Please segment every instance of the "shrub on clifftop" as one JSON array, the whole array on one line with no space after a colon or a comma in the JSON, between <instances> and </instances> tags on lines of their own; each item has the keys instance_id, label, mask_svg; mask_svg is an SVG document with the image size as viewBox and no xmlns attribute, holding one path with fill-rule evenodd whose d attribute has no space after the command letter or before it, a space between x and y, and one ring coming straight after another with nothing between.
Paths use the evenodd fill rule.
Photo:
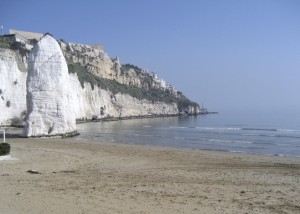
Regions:
<instances>
[{"instance_id":1,"label":"shrub on clifftop","mask_svg":"<svg viewBox=\"0 0 300 214\"><path fill-rule=\"evenodd\" d=\"M6 143L0 143L0 156L9 154L10 152L10 144Z\"/></svg>"}]
</instances>

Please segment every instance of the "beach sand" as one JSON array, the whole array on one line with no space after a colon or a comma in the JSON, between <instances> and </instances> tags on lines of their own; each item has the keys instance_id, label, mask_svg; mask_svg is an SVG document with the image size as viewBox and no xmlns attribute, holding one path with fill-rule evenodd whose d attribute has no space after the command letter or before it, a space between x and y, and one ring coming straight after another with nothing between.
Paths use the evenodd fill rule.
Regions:
<instances>
[{"instance_id":1,"label":"beach sand","mask_svg":"<svg viewBox=\"0 0 300 214\"><path fill-rule=\"evenodd\" d=\"M11 145L11 156L19 160L0 160L0 213L73 213L200 213L300 213L300 158L273 157L182 149L112 144L99 144L76 141L72 138L64 139L29 139L11 138L7 140ZM34 169L37 174L27 172Z\"/></svg>"}]
</instances>

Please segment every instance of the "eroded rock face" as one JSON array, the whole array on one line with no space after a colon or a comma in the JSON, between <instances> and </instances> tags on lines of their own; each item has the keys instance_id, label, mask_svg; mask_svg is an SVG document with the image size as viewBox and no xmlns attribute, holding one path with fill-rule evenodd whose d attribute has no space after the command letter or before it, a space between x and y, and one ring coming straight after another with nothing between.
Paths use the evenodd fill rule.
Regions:
<instances>
[{"instance_id":1,"label":"eroded rock face","mask_svg":"<svg viewBox=\"0 0 300 214\"><path fill-rule=\"evenodd\" d=\"M25 56L23 59L17 51L8 49L0 48L0 124L5 125L23 125L23 120L26 113L25 109L26 103L26 87L27 67L27 62Z\"/></svg>"},{"instance_id":2,"label":"eroded rock face","mask_svg":"<svg viewBox=\"0 0 300 214\"><path fill-rule=\"evenodd\" d=\"M71 93L67 63L57 42L53 37L45 34L32 50L29 57L27 83L27 115L25 125L23 132L24 137L50 136L61 135L67 135L76 133L76 122L73 107L71 104Z\"/></svg>"}]
</instances>

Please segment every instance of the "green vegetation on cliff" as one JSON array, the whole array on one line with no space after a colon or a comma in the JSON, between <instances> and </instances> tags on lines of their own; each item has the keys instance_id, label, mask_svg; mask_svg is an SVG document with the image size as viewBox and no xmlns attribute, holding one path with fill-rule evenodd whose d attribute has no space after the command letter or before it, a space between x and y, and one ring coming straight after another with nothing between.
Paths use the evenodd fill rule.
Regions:
<instances>
[{"instance_id":1,"label":"green vegetation on cliff","mask_svg":"<svg viewBox=\"0 0 300 214\"><path fill-rule=\"evenodd\" d=\"M137 74L141 75L142 73L142 69L137 66L130 64L123 64L121 67L121 71L124 75L125 74L131 69L133 69Z\"/></svg>"},{"instance_id":2,"label":"green vegetation on cliff","mask_svg":"<svg viewBox=\"0 0 300 214\"><path fill-rule=\"evenodd\" d=\"M178 105L179 111L182 111L190 106L198 107L197 103L191 101L184 96L180 92L180 96L176 97L168 92L161 89L157 89L153 88L147 89L140 88L136 86L122 84L114 80L103 78L96 76L89 72L86 67L81 65L78 63L68 63L68 67L69 73L76 73L78 77L81 84L82 88L84 88L84 82L90 83L93 90L95 85L105 90L107 90L114 94L127 94L133 97L141 100L144 99L154 102L177 103ZM133 67L133 65L124 65L127 67L123 67L124 72L128 69ZM135 66L133 68L138 68L141 72L141 69Z\"/></svg>"},{"instance_id":3,"label":"green vegetation on cliff","mask_svg":"<svg viewBox=\"0 0 300 214\"><path fill-rule=\"evenodd\" d=\"M177 99L178 108L180 112L188 110L187 109L187 108L192 107L196 107L200 108L198 103L194 102L190 100L184 96L181 97Z\"/></svg>"},{"instance_id":4,"label":"green vegetation on cliff","mask_svg":"<svg viewBox=\"0 0 300 214\"><path fill-rule=\"evenodd\" d=\"M1 35L0 40L0 48L9 48L10 50L12 43L9 38L3 37Z\"/></svg>"},{"instance_id":5,"label":"green vegetation on cliff","mask_svg":"<svg viewBox=\"0 0 300 214\"><path fill-rule=\"evenodd\" d=\"M29 50L26 49L25 45L19 42L12 42L8 37L0 36L0 48L5 48L14 50L18 50L21 55L23 56L29 53Z\"/></svg>"}]
</instances>

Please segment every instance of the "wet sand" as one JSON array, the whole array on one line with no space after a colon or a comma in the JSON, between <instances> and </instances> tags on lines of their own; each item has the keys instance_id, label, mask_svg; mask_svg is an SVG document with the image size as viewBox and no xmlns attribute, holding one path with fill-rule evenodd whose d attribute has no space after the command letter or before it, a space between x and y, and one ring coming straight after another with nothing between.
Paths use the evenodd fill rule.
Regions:
<instances>
[{"instance_id":1,"label":"wet sand","mask_svg":"<svg viewBox=\"0 0 300 214\"><path fill-rule=\"evenodd\" d=\"M25 139L11 138L7 140L11 145L11 156L19 160L0 160L0 213L126 213L269 213L300 213L300 158L273 157L182 149L112 144L78 143L71 138L65 139Z\"/></svg>"}]
</instances>

